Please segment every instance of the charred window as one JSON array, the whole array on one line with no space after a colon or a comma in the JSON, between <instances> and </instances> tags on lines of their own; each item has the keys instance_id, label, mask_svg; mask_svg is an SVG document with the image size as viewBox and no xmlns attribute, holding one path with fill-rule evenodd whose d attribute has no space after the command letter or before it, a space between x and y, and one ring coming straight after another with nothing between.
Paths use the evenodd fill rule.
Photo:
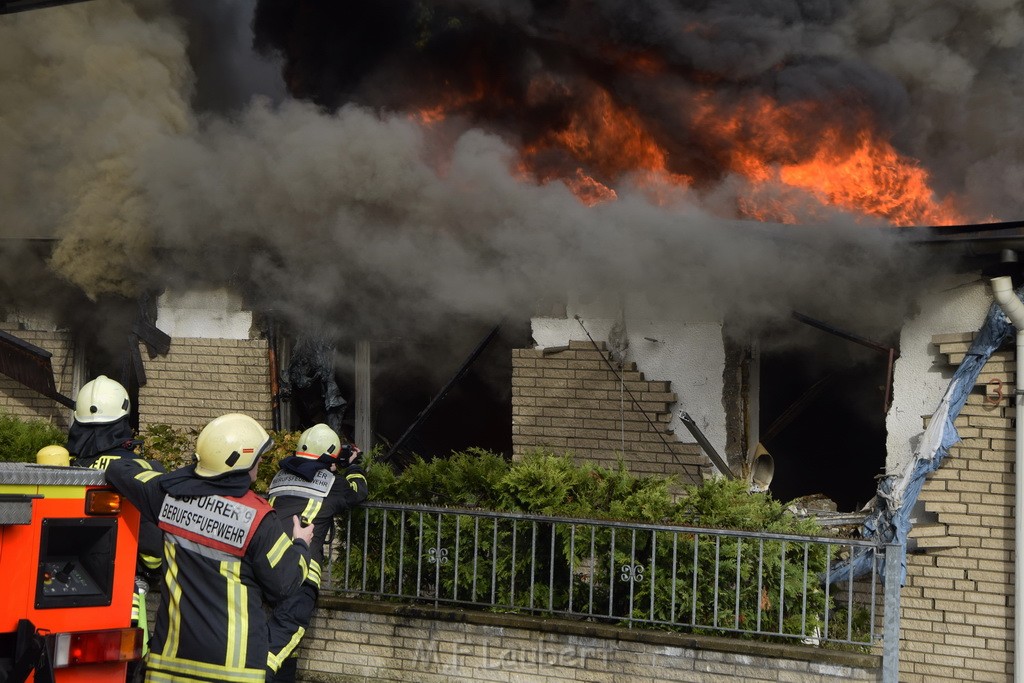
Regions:
<instances>
[{"instance_id":1,"label":"charred window","mask_svg":"<svg viewBox=\"0 0 1024 683\"><path fill-rule=\"evenodd\" d=\"M760 360L759 425L760 441L773 456L775 469L770 489L774 497L785 502L808 496L827 499L816 504L833 502L839 511L853 511L865 505L877 491L876 477L884 471L886 454L885 417L889 398L892 356L885 342L879 342L808 319L794 318L792 322L761 341Z\"/></svg>"}]
</instances>

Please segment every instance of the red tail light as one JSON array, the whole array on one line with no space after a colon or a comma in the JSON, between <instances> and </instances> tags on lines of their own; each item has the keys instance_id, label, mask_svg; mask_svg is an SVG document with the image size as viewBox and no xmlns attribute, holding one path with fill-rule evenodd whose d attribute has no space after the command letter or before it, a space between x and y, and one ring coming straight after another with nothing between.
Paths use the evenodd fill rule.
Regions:
<instances>
[{"instance_id":1,"label":"red tail light","mask_svg":"<svg viewBox=\"0 0 1024 683\"><path fill-rule=\"evenodd\" d=\"M99 631L54 634L53 667L60 668L84 664L128 661L140 659L142 655L142 630L137 628L128 628Z\"/></svg>"}]
</instances>

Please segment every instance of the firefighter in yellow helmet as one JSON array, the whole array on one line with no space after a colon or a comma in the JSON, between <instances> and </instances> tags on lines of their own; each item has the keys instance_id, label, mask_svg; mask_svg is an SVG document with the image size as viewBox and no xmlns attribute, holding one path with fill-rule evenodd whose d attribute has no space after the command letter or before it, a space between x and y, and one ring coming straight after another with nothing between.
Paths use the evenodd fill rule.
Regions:
<instances>
[{"instance_id":1,"label":"firefighter in yellow helmet","mask_svg":"<svg viewBox=\"0 0 1024 683\"><path fill-rule=\"evenodd\" d=\"M295 680L297 665L297 647L309 624L318 594L320 570L324 560L323 548L328 532L333 526L335 516L360 504L367 498L367 480L359 459L359 448L342 444L337 433L326 424L319 423L301 433L294 455L284 458L269 488L270 502L282 516L298 515L303 523L313 523L316 529L311 545L312 563L309 577L300 590L275 608L270 619L270 647L267 682L288 683Z\"/></svg>"},{"instance_id":2,"label":"firefighter in yellow helmet","mask_svg":"<svg viewBox=\"0 0 1024 683\"><path fill-rule=\"evenodd\" d=\"M252 417L232 412L208 422L196 441L196 463L170 473L144 472L124 461L115 461L106 469L107 480L139 508L144 518L157 522L164 533L163 556L166 567L161 588L161 599L146 664L146 680L154 683L177 680L248 682L263 683L268 653L268 628L263 603L275 604L293 594L307 578L310 560L309 545L314 529L293 518L291 537L283 531L276 512L266 501L250 490L262 455L273 445L270 436Z\"/></svg>"}]
</instances>

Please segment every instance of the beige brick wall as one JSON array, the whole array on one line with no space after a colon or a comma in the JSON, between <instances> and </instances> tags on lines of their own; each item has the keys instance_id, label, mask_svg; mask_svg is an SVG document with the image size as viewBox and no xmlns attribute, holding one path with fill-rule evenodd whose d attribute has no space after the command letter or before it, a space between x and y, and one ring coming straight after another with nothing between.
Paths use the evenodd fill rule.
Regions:
<instances>
[{"instance_id":1,"label":"beige brick wall","mask_svg":"<svg viewBox=\"0 0 1024 683\"><path fill-rule=\"evenodd\" d=\"M140 428L155 424L164 424L181 429L200 429L213 418L228 412L240 412L250 415L267 428L271 423L271 399L267 341L263 339L236 340L232 339L190 339L173 339L169 354L150 359L141 346L148 381L139 394Z\"/></svg>"},{"instance_id":2,"label":"beige brick wall","mask_svg":"<svg viewBox=\"0 0 1024 683\"><path fill-rule=\"evenodd\" d=\"M271 425L271 401L267 341L263 339L174 339L167 355L150 358L145 345L139 344L148 381L139 392L140 429L155 424L164 424L183 429L201 429L210 419L227 412L242 412L250 415L266 427ZM74 394L72 383L72 345L68 331L36 329L15 323L0 322L0 329L53 354L51 361L57 390L73 400ZM69 427L72 411L0 374L0 410L22 418L50 420L64 430Z\"/></svg>"},{"instance_id":3,"label":"beige brick wall","mask_svg":"<svg viewBox=\"0 0 1024 683\"><path fill-rule=\"evenodd\" d=\"M642 681L652 683L679 681L718 683L722 681L811 683L831 681L880 681L880 657L799 646L758 643L565 621L360 602L353 600L323 599L300 649L299 681L326 683L350 683L368 681L413 681L417 683L449 683L472 680L511 683L608 682Z\"/></svg>"},{"instance_id":4,"label":"beige brick wall","mask_svg":"<svg viewBox=\"0 0 1024 683\"><path fill-rule=\"evenodd\" d=\"M66 330L36 329L44 327L0 321L0 329L24 341L50 352L55 385L58 392L73 399L72 376L72 344L70 335ZM70 425L72 411L52 399L45 397L0 373L0 411L20 418L48 420L65 431Z\"/></svg>"},{"instance_id":5,"label":"beige brick wall","mask_svg":"<svg viewBox=\"0 0 1024 683\"><path fill-rule=\"evenodd\" d=\"M682 444L668 429L676 399L669 382L647 380L634 364L628 364L620 370L613 363L609 366L610 355L604 342L597 348L589 342L571 341L568 349L549 353L539 349L513 349L512 407L513 417L513 457L518 458L533 449L548 449L607 466L615 466L619 457L623 457L630 471L639 475L678 475L683 482L699 482L710 465L696 444Z\"/></svg>"},{"instance_id":6,"label":"beige brick wall","mask_svg":"<svg viewBox=\"0 0 1024 683\"><path fill-rule=\"evenodd\" d=\"M908 580L902 594L901 680L909 683L943 681L1011 681L1013 665L1014 479L1013 429L1014 351L1000 349L987 363L955 424L963 441L952 448L940 467L929 476L918 499L934 520L910 533L923 553L908 556ZM973 335L938 335L932 341L952 366L960 363Z\"/></svg>"}]
</instances>

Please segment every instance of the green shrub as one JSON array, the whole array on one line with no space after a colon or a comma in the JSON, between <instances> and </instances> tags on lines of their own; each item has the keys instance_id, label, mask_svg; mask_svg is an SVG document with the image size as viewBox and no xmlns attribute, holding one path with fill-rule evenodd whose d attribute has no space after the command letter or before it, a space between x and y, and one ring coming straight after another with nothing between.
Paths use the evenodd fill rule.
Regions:
<instances>
[{"instance_id":1,"label":"green shrub","mask_svg":"<svg viewBox=\"0 0 1024 683\"><path fill-rule=\"evenodd\" d=\"M573 462L568 456L559 456L546 452L535 452L528 455L514 465L497 484L497 495L499 509L549 515L558 512L565 514L570 510L580 510L580 495L587 487L587 471Z\"/></svg>"},{"instance_id":2,"label":"green shrub","mask_svg":"<svg viewBox=\"0 0 1024 683\"><path fill-rule=\"evenodd\" d=\"M396 474L390 466L377 460L380 450L376 449L364 459L370 498L374 500L391 501L403 503L473 507L494 508L497 485L510 469L510 463L499 455L477 448L470 448L465 451L452 453L448 458L437 458L429 462L416 455L400 474Z\"/></svg>"},{"instance_id":3,"label":"green shrub","mask_svg":"<svg viewBox=\"0 0 1024 683\"><path fill-rule=\"evenodd\" d=\"M199 431L194 429L181 431L167 425L153 425L139 432L138 437L143 443L139 452L148 459L158 460L169 472L190 464L194 461L195 441Z\"/></svg>"},{"instance_id":4,"label":"green shrub","mask_svg":"<svg viewBox=\"0 0 1024 683\"><path fill-rule=\"evenodd\" d=\"M490 601L499 609L525 610L537 614L570 611L570 605L599 605L603 618L615 621L639 619L685 624L674 628L696 633L777 628L787 634L812 636L822 625L825 591L812 580L805 590L802 580L805 565L811 577L823 574L827 557L823 545L769 540L759 543L728 536L663 531L616 529L607 526L479 517L411 511L381 514L357 509L342 524L339 534L349 544L348 563L334 566L336 576L398 595L437 596ZM419 458L397 475L384 464L370 464L370 498L425 505L484 508L582 520L613 520L672 524L682 526L811 535L821 532L814 520L798 518L768 494L750 494L742 481L716 479L686 488L682 501L675 502L669 490L672 480L665 477L636 477L621 462L613 469L574 461L568 456L540 450L509 464L484 451L468 451L428 462Z\"/></svg>"},{"instance_id":5,"label":"green shrub","mask_svg":"<svg viewBox=\"0 0 1024 683\"><path fill-rule=\"evenodd\" d=\"M21 419L5 413L0 413L0 461L11 462L35 462L36 453L43 447L50 445L65 445L67 441L67 436L65 432L51 423L43 420L27 419Z\"/></svg>"},{"instance_id":6,"label":"green shrub","mask_svg":"<svg viewBox=\"0 0 1024 683\"><path fill-rule=\"evenodd\" d=\"M803 534L814 534L820 530L815 521L809 518L799 518L787 511L782 503L773 499L769 493L748 493L746 482L736 479L719 478L703 482L700 486L687 486L684 497L672 516L672 521L681 525L742 530Z\"/></svg>"}]
</instances>

